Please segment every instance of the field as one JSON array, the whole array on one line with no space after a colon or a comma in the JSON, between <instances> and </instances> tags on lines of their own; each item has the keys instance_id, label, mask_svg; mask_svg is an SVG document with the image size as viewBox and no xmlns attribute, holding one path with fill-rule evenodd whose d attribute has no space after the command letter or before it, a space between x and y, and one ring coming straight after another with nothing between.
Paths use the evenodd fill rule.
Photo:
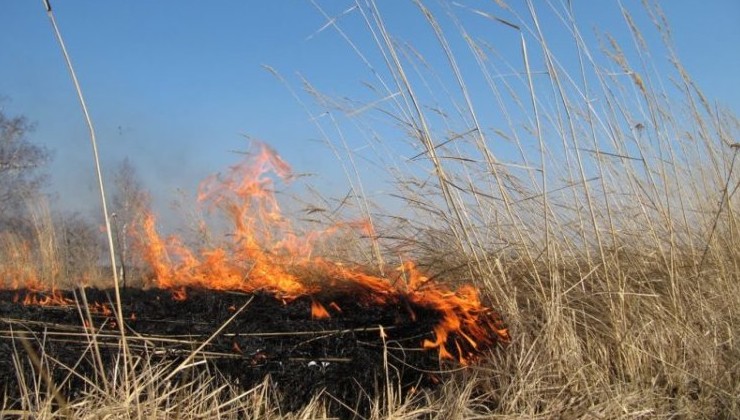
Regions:
<instances>
[{"instance_id":1,"label":"field","mask_svg":"<svg viewBox=\"0 0 740 420\"><path fill-rule=\"evenodd\" d=\"M40 351L43 335L16 339L14 367L35 366L35 381L20 381L20 401L3 401L0 418L266 418L311 419L338 415L373 419L582 418L740 418L740 165L739 120L704 96L683 67L671 45L669 25L656 5L635 12L622 9L630 46L602 33L595 49L563 5L541 13L562 18L556 25L571 35L571 53L563 60L554 53L534 7L521 16L500 3L502 16L469 8L460 9L513 37L518 55L517 62L496 61L497 51L480 38L468 35L466 24L417 4L441 55L431 65L421 53L393 38L374 2L359 6L382 60L367 58L377 98L363 102L330 100L306 81L303 87L316 104L306 106L330 151L335 153L352 189L347 198L298 198L284 207L276 204L292 196L273 194L291 170L268 146L245 165L204 183L200 194L206 209L217 209L192 225L191 236L175 239L159 236L155 215L138 214L130 231L132 247L140 252L133 281L137 287L212 287L219 290L270 291L280 296L309 293L322 276L376 282L395 279L394 290L422 291L427 283L455 293L472 284L483 304L501 313L511 339L462 364L440 361L440 369L453 370L436 386L410 391L391 380L348 406L321 392L305 406L286 412L269 378L247 390L194 363L188 381L171 382L171 365L132 363L127 341L120 341L118 368L91 374L86 388L72 399L57 390L47 371L75 371ZM78 283L109 286L109 272L97 262L76 266L47 205L34 201L31 233L3 232L0 238L0 283L6 288L67 289ZM392 182L391 202L363 193L369 175L343 133L364 133L376 157L370 166ZM312 278L309 283L265 286L264 278ZM666 42L652 55L642 34L650 30ZM473 55L473 67L461 65L461 54ZM638 29L634 12L653 26ZM383 369L394 370L393 360L385 357ZM333 116L320 120L314 106ZM95 335L81 337L94 348Z\"/></svg>"}]
</instances>

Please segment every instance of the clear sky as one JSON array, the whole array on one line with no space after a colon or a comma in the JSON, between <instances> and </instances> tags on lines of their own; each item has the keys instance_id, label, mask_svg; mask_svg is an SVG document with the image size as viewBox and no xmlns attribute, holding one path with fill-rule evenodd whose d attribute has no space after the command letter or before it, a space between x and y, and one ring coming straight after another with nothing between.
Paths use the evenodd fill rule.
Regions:
<instances>
[{"instance_id":1,"label":"clear sky","mask_svg":"<svg viewBox=\"0 0 740 420\"><path fill-rule=\"evenodd\" d=\"M231 151L245 149L244 135L270 143L298 172L316 174L317 183L329 194L340 195L346 191L346 180L330 150L317 141L319 134L307 114L285 86L261 66L266 63L284 75L292 88L300 92L302 76L329 96L370 98L363 82L373 78L334 28L321 29L328 22L316 4L325 10L374 62L379 62L356 10L341 14L355 3L348 1L238 1L220 2L166 1L113 2L105 1L52 0L55 15L73 60L97 128L103 165L109 168L129 156L146 184L154 193L158 207L166 207L180 189L192 192L199 180L237 160ZM97 205L90 145L76 97L41 0L3 0L0 4L0 94L4 99L0 104L7 115L25 115L38 126L30 138L54 151L55 159L49 171L60 209L88 212ZM661 2L671 24L677 52L694 79L710 98L740 113L740 0L673 0ZM413 44L420 52L433 51L437 44L417 9L407 1L377 0L378 5L395 37ZM577 17L585 22L585 30L596 26L628 41L626 27L613 0L574 0ZM503 51L515 54L520 45L515 37L499 37L493 31L488 42ZM489 23L454 5L449 8L465 17L465 24L485 35ZM361 150L367 139L348 137L349 148ZM468 1L469 6L494 11L493 2ZM551 44L570 42L566 33L552 33ZM368 189L382 191L383 184L369 176ZM440 54L426 56L432 66L445 61ZM639 9L639 1L624 0L625 7ZM522 10L522 2L512 0L511 5ZM301 94L302 100L312 103L310 95ZM650 35L648 42L659 43L657 36ZM428 3L440 9L438 1Z\"/></svg>"}]
</instances>

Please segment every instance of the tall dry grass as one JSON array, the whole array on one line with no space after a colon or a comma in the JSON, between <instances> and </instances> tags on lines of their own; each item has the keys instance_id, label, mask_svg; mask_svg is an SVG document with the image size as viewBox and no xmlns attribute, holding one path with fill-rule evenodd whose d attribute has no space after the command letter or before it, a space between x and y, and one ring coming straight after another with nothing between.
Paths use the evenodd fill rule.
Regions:
<instances>
[{"instance_id":1,"label":"tall dry grass","mask_svg":"<svg viewBox=\"0 0 740 420\"><path fill-rule=\"evenodd\" d=\"M682 66L671 41L668 22L659 6L645 3L638 11L619 7L627 37L622 41L607 33L585 34L568 3L505 5L478 9L458 4L414 2L437 44L437 57L425 57L411 40L396 38L383 4L370 1L355 4L382 60L372 63L366 50L357 56L369 68L377 98L364 101L329 100L310 84L307 90L321 107L313 112L318 122L322 112L335 115L319 126L327 143L351 156L346 126L370 131L379 120L407 135L408 144L392 145L371 139L365 147L376 151L395 180L402 210L387 219L360 208L380 226L378 241L386 245L385 261L410 254L432 273L444 278L476 283L509 320L515 343L472 371L472 392L453 392L465 401L459 419L478 416L545 417L650 417L717 418L740 416L740 352L738 348L740 293L738 217L740 177L738 119L706 98ZM475 18L512 35L518 51L509 55L492 40L477 35L480 23ZM559 30L567 35L572 45L552 47L549 34ZM334 28L354 49L357 45L335 20ZM654 54L646 41L652 37L663 41ZM638 20L652 26L639 29ZM400 159L386 158L403 152Z\"/></svg>"},{"instance_id":2,"label":"tall dry grass","mask_svg":"<svg viewBox=\"0 0 740 420\"><path fill-rule=\"evenodd\" d=\"M305 79L305 94L294 92L313 118L324 141L338 157L353 191L341 203L372 220L378 234L372 251L360 249L352 256L377 265L414 257L427 271L446 281L473 282L508 321L514 341L505 350L492 352L489 359L460 373L438 389L405 402L392 386L373 402L370 418L740 418L740 277L738 120L705 97L683 68L673 48L665 15L651 3L636 11L620 7L628 43L605 33L589 37L566 3L527 4L513 8L499 1L482 9L442 2L441 10L419 1L413 2L436 43L438 58L425 57L409 42L395 37L380 2L358 1L350 12L365 26L373 51L361 50L337 19L327 30L335 30L371 73L375 98L359 103L330 99ZM91 393L70 406L82 417L168 417L199 418L203 416L240 417L326 418L329 396L320 396L300 413L282 413L271 398L269 382L247 392L233 389L206 375L196 375L192 383L179 386L156 382L161 368L149 367L133 377L155 388L145 399L132 396L143 389L136 385ZM390 214L366 191L361 159L371 159L394 179L395 209ZM493 40L472 33L482 23L515 41L516 54L506 57ZM28 397L24 415L42 418L58 417L47 400ZM547 34L558 28L570 38L570 53L561 59ZM349 142L346 128L365 133L368 153L361 156ZM646 30L661 35L667 60L663 63L647 43ZM637 21L650 21L650 27L638 28ZM399 132L408 140L394 144ZM314 208L332 207L329 201Z\"/></svg>"}]
</instances>

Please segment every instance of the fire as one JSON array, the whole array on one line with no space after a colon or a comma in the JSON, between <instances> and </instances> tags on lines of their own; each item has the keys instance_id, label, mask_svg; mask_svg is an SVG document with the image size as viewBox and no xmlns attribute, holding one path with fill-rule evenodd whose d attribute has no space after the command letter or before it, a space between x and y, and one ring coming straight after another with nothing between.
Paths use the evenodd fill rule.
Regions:
<instances>
[{"instance_id":1,"label":"fire","mask_svg":"<svg viewBox=\"0 0 740 420\"><path fill-rule=\"evenodd\" d=\"M383 277L314 256L313 247L316 241L343 227L354 225L372 236L372 225L367 222L336 226L321 232L298 235L281 212L273 190L273 178L267 175L271 173L285 181L292 177L291 167L266 145L257 143L256 150L243 162L229 168L227 174L211 176L199 187L198 200L209 211L220 210L228 219L232 228L227 237L227 243L195 249L188 247L177 235L164 238L157 232L155 215L147 214L143 221L137 243L143 258L150 266L153 276L151 285L173 290L176 299L185 299L187 287L249 292L266 291L287 302L301 296L316 296L323 292L350 293L366 305L408 302L442 315L434 329L434 339L420 343L424 348L437 350L441 359L454 359L452 349L461 363L465 364L474 358L471 350L488 347L498 341L507 342L511 339L497 314L482 304L476 290L468 285L455 290L431 281L411 263L407 262L387 276ZM314 319L330 318L330 312L314 298L311 311ZM329 306L338 313L342 310L333 302ZM297 273L312 273L302 277Z\"/></svg>"},{"instance_id":2,"label":"fire","mask_svg":"<svg viewBox=\"0 0 740 420\"><path fill-rule=\"evenodd\" d=\"M53 306L64 306L74 304L74 301L63 296L61 292L55 289L48 293L41 291L30 291L26 293L21 302L24 305ZM15 300L20 300L20 298L17 294Z\"/></svg>"},{"instance_id":3,"label":"fire","mask_svg":"<svg viewBox=\"0 0 740 420\"><path fill-rule=\"evenodd\" d=\"M36 268L37 266L34 262L32 248L29 242L9 232L0 232L0 244L9 254L0 260L0 286L14 289L18 289L26 285L31 289L40 284L40 274Z\"/></svg>"},{"instance_id":4,"label":"fire","mask_svg":"<svg viewBox=\"0 0 740 420\"><path fill-rule=\"evenodd\" d=\"M201 287L221 290L268 291L289 299L315 291L286 269L303 259L309 259L311 244L317 235L308 235L303 239L290 232L289 223L282 216L277 202L271 189L273 181L263 174L272 171L284 179L290 177L290 167L265 145L261 145L261 151L252 159L232 167L224 177L212 176L201 184L197 199L210 209L219 208L228 217L234 228L228 246L200 250L198 255L184 245L178 237L161 238L156 230L154 215L150 214L144 218L142 247L144 258L153 270L156 286L164 288L183 287Z\"/></svg>"},{"instance_id":5,"label":"fire","mask_svg":"<svg viewBox=\"0 0 740 420\"><path fill-rule=\"evenodd\" d=\"M97 313L101 314L105 316L112 316L113 313L109 305L104 303L102 304L98 302L94 302L94 303L90 305L91 312L93 313Z\"/></svg>"},{"instance_id":6,"label":"fire","mask_svg":"<svg viewBox=\"0 0 740 420\"><path fill-rule=\"evenodd\" d=\"M31 289L22 290L18 290L13 297L13 302L28 306L68 307L77 305L76 301L64 295L63 291L57 289L45 290L40 288L35 290ZM102 315L108 317L113 316L113 312L111 307L108 303L92 302L88 306L91 313ZM132 313L130 320L136 320L135 314Z\"/></svg>"},{"instance_id":7,"label":"fire","mask_svg":"<svg viewBox=\"0 0 740 420\"><path fill-rule=\"evenodd\" d=\"M312 319L326 319L331 317L331 316L325 307L318 302L313 300L311 304L311 313Z\"/></svg>"}]
</instances>

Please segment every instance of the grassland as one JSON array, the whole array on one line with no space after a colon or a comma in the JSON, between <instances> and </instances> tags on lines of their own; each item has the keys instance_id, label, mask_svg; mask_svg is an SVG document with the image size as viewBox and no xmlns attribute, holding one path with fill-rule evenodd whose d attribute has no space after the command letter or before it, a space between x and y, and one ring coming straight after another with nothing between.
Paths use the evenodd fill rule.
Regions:
<instances>
[{"instance_id":1,"label":"grassland","mask_svg":"<svg viewBox=\"0 0 740 420\"><path fill-rule=\"evenodd\" d=\"M532 7L524 17L501 5L505 19L491 12L463 9L514 35L520 55L517 63L500 62L503 69L522 69L509 78L500 77L496 51L480 39L468 36L465 22L453 21L452 32L439 16L417 4L449 68L427 68L425 58L393 39L374 1L358 8L384 59L376 68L379 101L362 112L327 100L307 82L306 89L320 107L348 118L316 126L337 155L353 188L354 211L372 219L377 236L324 250L368 265L391 264L401 252L444 281L472 283L506 317L514 342L434 390L405 400L391 385L375 403L368 418L740 418L740 197L739 120L707 99L685 71L670 43L670 31L660 10L650 5L640 11L654 27L639 30L630 11L621 11L632 43L628 48L604 33L599 48L592 49L567 8L557 8L561 29L571 34L573 56L561 63L541 30L538 12ZM115 376L67 405L66 410L52 410L52 399L40 384L20 384L26 391L22 410L0 412L0 417L61 418L71 410L78 418L326 418L324 395L300 412L284 413L275 405L269 384L242 391L204 373L177 389L167 384L164 366L143 366L124 378ZM420 153L417 157L377 160L394 181L394 195L402 211L390 213L362 192L363 177L339 129L344 124L366 130L383 114L406 136L404 144ZM5 235L0 260L13 261L24 269L53 270L55 253L40 248L33 261L12 259L13 238ZM666 63L652 56L641 31L662 33ZM462 39L476 62L472 69L461 65L455 38ZM53 244L53 225L39 229L38 244ZM501 117L500 128L491 128L484 117L495 111ZM382 157L393 145L373 140L372 146ZM474 107L481 95L487 95L494 111ZM435 95L452 98L451 102L435 101ZM316 214L329 206L318 202ZM233 398L222 398L224 388Z\"/></svg>"}]
</instances>

